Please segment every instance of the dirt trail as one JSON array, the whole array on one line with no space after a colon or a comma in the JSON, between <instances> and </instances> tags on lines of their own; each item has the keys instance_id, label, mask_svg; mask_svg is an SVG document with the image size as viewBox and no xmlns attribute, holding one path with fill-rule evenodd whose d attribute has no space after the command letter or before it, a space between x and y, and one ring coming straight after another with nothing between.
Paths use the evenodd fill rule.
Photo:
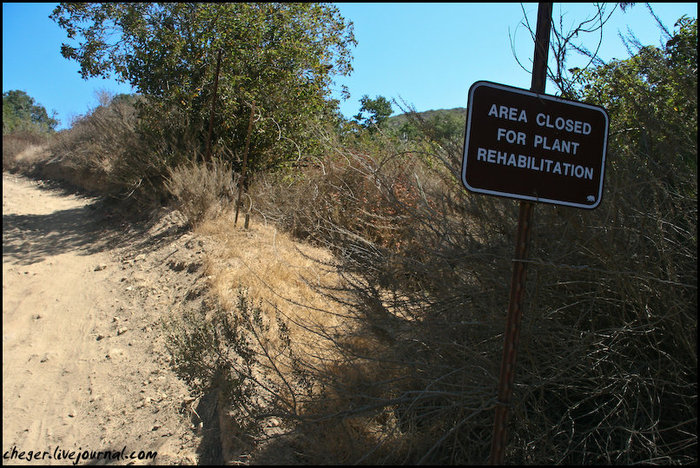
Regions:
<instances>
[{"instance_id":1,"label":"dirt trail","mask_svg":"<svg viewBox=\"0 0 700 468\"><path fill-rule=\"evenodd\" d=\"M3 454L36 451L50 453L32 464L71 464L73 460L57 460L55 450L123 451L127 454L156 450L156 460L120 460L115 463L193 464L207 459L211 450L195 418L197 402L189 394L186 386L171 370L160 327L160 319L184 307L200 307L198 300L205 281L199 268L205 249L204 242L179 229L174 217L167 218L140 230L117 226L104 217L99 200L72 195L55 188L47 188L43 182L3 173ZM105 460L85 460L89 463L104 464ZM27 463L16 458L3 463Z\"/></svg>"}]
</instances>

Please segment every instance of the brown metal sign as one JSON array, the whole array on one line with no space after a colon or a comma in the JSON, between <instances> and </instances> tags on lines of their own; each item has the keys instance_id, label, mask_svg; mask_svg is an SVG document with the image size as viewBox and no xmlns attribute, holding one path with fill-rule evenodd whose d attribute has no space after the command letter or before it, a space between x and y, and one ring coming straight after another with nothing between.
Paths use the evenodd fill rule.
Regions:
<instances>
[{"instance_id":1,"label":"brown metal sign","mask_svg":"<svg viewBox=\"0 0 700 468\"><path fill-rule=\"evenodd\" d=\"M609 122L606 111L600 107L485 81L478 81L471 86L469 92L462 177L463 185L472 192L588 209L596 208L601 203Z\"/></svg>"}]
</instances>

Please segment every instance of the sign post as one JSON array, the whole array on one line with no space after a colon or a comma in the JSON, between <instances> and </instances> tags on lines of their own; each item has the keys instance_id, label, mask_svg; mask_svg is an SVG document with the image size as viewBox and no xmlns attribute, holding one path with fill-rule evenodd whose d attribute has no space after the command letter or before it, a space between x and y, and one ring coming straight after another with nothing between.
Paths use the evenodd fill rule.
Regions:
<instances>
[{"instance_id":1,"label":"sign post","mask_svg":"<svg viewBox=\"0 0 700 468\"><path fill-rule=\"evenodd\" d=\"M607 114L603 108L544 94L547 74L547 62L551 27L552 3L539 3L531 86L530 91L484 81L474 82L469 91L462 177L463 184L471 192L520 199L519 215L498 392L489 464L503 464L506 441L506 428L513 387L514 367L521 322L526 275L526 263L534 203L539 202L588 209L595 209L601 203L609 122Z\"/></svg>"},{"instance_id":2,"label":"sign post","mask_svg":"<svg viewBox=\"0 0 700 468\"><path fill-rule=\"evenodd\" d=\"M506 439L506 429L508 409L512 393L515 358L522 314L523 292L525 284L526 270L526 264L522 260L526 259L529 241L532 215L535 206L531 201L520 201L518 226L510 295L504 337L504 347L499 381L498 402L495 412L493 436L489 460L490 465L503 464ZM551 24L552 3L539 3L538 9L531 89L534 93L544 93L546 85L547 62ZM467 148L465 145L465 159L462 179L466 181L466 172L467 163L466 156Z\"/></svg>"},{"instance_id":3,"label":"sign post","mask_svg":"<svg viewBox=\"0 0 700 468\"><path fill-rule=\"evenodd\" d=\"M509 408L513 389L513 376L523 308L527 254L535 202L589 209L594 209L600 204L602 196L609 123L608 115L604 108L544 94L547 77L547 60L552 19L552 3L540 3L537 10L537 25L530 91L478 80L469 89L462 169L462 183L471 192L518 199L520 206L505 333L489 463L494 466L503 464Z\"/></svg>"}]
</instances>

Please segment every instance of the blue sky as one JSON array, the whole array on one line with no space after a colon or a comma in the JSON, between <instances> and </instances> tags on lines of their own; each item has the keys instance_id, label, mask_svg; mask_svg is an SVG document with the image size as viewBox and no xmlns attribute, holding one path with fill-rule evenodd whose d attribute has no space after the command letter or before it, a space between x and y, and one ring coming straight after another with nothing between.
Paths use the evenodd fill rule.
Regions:
<instances>
[{"instance_id":1,"label":"blue sky","mask_svg":"<svg viewBox=\"0 0 700 468\"><path fill-rule=\"evenodd\" d=\"M341 103L341 110L346 117L351 117L359 111L359 99L364 95L402 99L419 111L467 106L467 90L474 81L486 80L529 89L531 76L519 66L514 57L509 35L515 38L515 50L523 64L530 65L534 46L528 32L520 25L524 10L533 25L536 21L537 3L499 3L337 3L340 13L353 23L358 46L353 49L353 72L351 77L337 77L335 90L339 92L341 84L347 86L351 94L350 99ZM66 39L65 33L48 16L56 5L49 3L3 3L3 92L15 89L24 90L50 112L55 110L61 123L59 129L69 127L71 118L85 113L97 105L96 92L102 89L115 93L132 91L129 85L102 79L81 80L76 63L65 59L60 54L60 46ZM600 56L605 60L626 58L628 54L618 34L632 30L644 45L662 45L662 34L644 4L637 4L626 12L617 9L606 26ZM651 3L653 10L671 31L676 20L684 14L697 18L697 3ZM563 14L563 24L568 27L589 17L593 11L592 3L555 3L553 15L556 22ZM596 37L583 37L584 44L593 48ZM584 65L580 60L571 59L570 66ZM550 82L546 92L555 93Z\"/></svg>"}]
</instances>

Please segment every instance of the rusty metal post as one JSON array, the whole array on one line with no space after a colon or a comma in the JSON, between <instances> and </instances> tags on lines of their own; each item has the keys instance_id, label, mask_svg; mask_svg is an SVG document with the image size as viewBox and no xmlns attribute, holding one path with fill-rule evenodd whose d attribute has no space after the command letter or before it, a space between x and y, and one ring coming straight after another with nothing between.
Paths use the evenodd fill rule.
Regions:
<instances>
[{"instance_id":1,"label":"rusty metal post","mask_svg":"<svg viewBox=\"0 0 700 468\"><path fill-rule=\"evenodd\" d=\"M241 174L239 181L239 187L235 213L234 226L236 226L238 218L241 201L241 198L246 176L250 137L252 130L253 121L254 117L255 105L255 101L252 102L249 124L246 139L243 158L243 164ZM247 229L247 221L245 227Z\"/></svg>"},{"instance_id":2,"label":"rusty metal post","mask_svg":"<svg viewBox=\"0 0 700 468\"><path fill-rule=\"evenodd\" d=\"M526 264L520 260L526 260L531 228L531 221L534 204L526 201L520 201L519 218L513 269L511 281L509 304L504 335L504 346L499 380L498 401L495 411L494 427L489 464L494 465L499 465L503 463L506 440L506 430L508 415L508 410L512 394L514 375L514 367L523 307L523 299L526 275Z\"/></svg>"},{"instance_id":3,"label":"rusty metal post","mask_svg":"<svg viewBox=\"0 0 700 468\"><path fill-rule=\"evenodd\" d=\"M215 78L211 106L209 125L208 134L206 143L205 156L205 162L211 162L211 141L213 129L213 123L215 112L215 107L217 95L219 75L221 63L222 55L222 49L219 49L217 59L215 74Z\"/></svg>"},{"instance_id":4,"label":"rusty metal post","mask_svg":"<svg viewBox=\"0 0 700 468\"><path fill-rule=\"evenodd\" d=\"M489 464L494 465L500 465L504 463L504 453L507 440L506 433L509 407L513 390L514 368L523 308L523 300L526 276L526 263L522 261L527 258L531 226L532 214L534 210L534 203L527 201L520 201L519 217L509 301L504 338L504 346L499 380L498 401L495 412L494 426ZM531 86L531 91L543 94L545 90L549 41L551 25L552 3L539 3Z\"/></svg>"}]
</instances>

